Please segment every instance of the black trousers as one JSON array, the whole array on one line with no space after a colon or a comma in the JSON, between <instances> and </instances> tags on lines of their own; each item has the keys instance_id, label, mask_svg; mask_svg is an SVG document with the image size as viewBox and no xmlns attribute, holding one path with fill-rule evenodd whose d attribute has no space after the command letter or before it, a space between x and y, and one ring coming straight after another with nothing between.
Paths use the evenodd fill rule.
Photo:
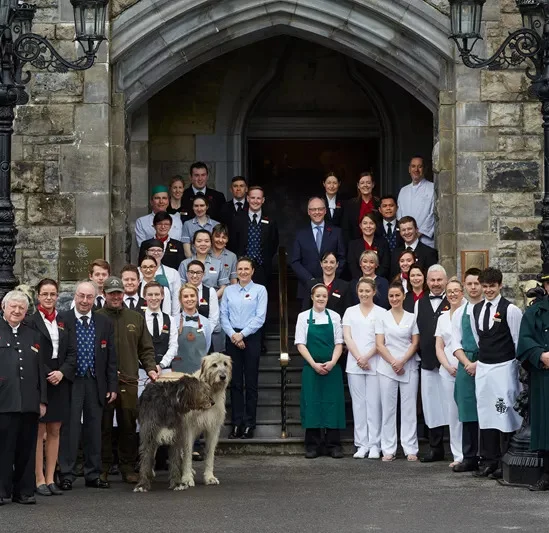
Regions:
<instances>
[{"instance_id":1,"label":"black trousers","mask_svg":"<svg viewBox=\"0 0 549 533\"><path fill-rule=\"evenodd\" d=\"M96 379L90 375L86 377L76 377L72 386L68 423L63 424L61 431L59 455L60 478L72 481L76 479L74 471L77 460L81 434L82 438L84 465L84 476L86 480L92 481L98 478L101 472L101 429L103 410L103 406L100 404Z\"/></svg>"},{"instance_id":2,"label":"black trousers","mask_svg":"<svg viewBox=\"0 0 549 533\"><path fill-rule=\"evenodd\" d=\"M305 428L305 447L306 451L316 451L320 453L330 452L332 449L341 448L340 429Z\"/></svg>"},{"instance_id":3,"label":"black trousers","mask_svg":"<svg viewBox=\"0 0 549 533\"><path fill-rule=\"evenodd\" d=\"M38 413L0 413L0 497L7 498L25 496L29 497L34 495L35 487L35 467L36 447L38 428Z\"/></svg>"},{"instance_id":4,"label":"black trousers","mask_svg":"<svg viewBox=\"0 0 549 533\"><path fill-rule=\"evenodd\" d=\"M258 395L258 380L259 366L261 351L261 329L254 334L249 336L244 339L245 349L240 349L234 345L228 336L226 340L227 354L232 358L232 378L230 387L231 393L231 397L232 425L247 426L253 429L256 425L256 415Z\"/></svg>"},{"instance_id":5,"label":"black trousers","mask_svg":"<svg viewBox=\"0 0 549 533\"><path fill-rule=\"evenodd\" d=\"M444 436L444 426L440 426L433 428L428 428L429 432L429 445L432 452L436 454L444 456L445 453L443 440Z\"/></svg>"},{"instance_id":6,"label":"black trousers","mask_svg":"<svg viewBox=\"0 0 549 533\"><path fill-rule=\"evenodd\" d=\"M474 463L478 463L479 457L479 427L478 422L464 422L462 425L462 447L464 462Z\"/></svg>"},{"instance_id":7,"label":"black trousers","mask_svg":"<svg viewBox=\"0 0 549 533\"><path fill-rule=\"evenodd\" d=\"M481 462L483 467L497 468L501 466L501 459L508 449L512 437L514 433L505 433L495 429L480 429L480 450Z\"/></svg>"}]
</instances>

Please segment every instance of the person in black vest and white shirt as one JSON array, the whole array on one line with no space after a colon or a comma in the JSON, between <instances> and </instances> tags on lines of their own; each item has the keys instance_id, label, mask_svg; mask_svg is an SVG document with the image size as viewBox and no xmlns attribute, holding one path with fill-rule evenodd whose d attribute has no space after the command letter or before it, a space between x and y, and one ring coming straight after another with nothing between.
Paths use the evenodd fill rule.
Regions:
<instances>
[{"instance_id":1,"label":"person in black vest and white shirt","mask_svg":"<svg viewBox=\"0 0 549 533\"><path fill-rule=\"evenodd\" d=\"M519 364L516 358L516 353L522 316L521 310L500 295L503 278L500 270L491 267L480 272L479 281L483 288L485 299L474 306L471 318L473 334L478 338L479 351L475 377L476 394L480 433L480 450L481 462L479 471L472 472L474 477L502 478L501 459L506 452L513 433L521 427L522 419L513 407L521 389L519 378Z\"/></svg>"},{"instance_id":2,"label":"person in black vest and white shirt","mask_svg":"<svg viewBox=\"0 0 549 533\"><path fill-rule=\"evenodd\" d=\"M421 359L421 391L422 405L425 423L429 430L429 452L421 458L421 462L431 462L444 460L445 453L443 440L444 432L444 426L448 425L447 414L444 405L445 395L439 371L440 364L436 356L435 333L438 319L441 314L450 310L450 306L445 294L447 279L446 271L441 265L435 264L430 267L427 273L427 285L430 292L416 302L414 310L420 335L419 352Z\"/></svg>"},{"instance_id":3,"label":"person in black vest and white shirt","mask_svg":"<svg viewBox=\"0 0 549 533\"><path fill-rule=\"evenodd\" d=\"M138 267L134 265L128 264L121 269L121 278L124 289L124 295L123 300L124 306L131 310L136 311L143 315L147 304L143 298L139 296L140 273Z\"/></svg>"},{"instance_id":4,"label":"person in black vest and white shirt","mask_svg":"<svg viewBox=\"0 0 549 533\"><path fill-rule=\"evenodd\" d=\"M198 313L208 319L213 332L219 326L219 302L216 291L213 287L208 287L202 283L205 271L204 264L198 260L192 260L187 266L187 275L188 283L196 287L198 291ZM176 318L178 321L177 326L179 327L179 314Z\"/></svg>"}]
</instances>

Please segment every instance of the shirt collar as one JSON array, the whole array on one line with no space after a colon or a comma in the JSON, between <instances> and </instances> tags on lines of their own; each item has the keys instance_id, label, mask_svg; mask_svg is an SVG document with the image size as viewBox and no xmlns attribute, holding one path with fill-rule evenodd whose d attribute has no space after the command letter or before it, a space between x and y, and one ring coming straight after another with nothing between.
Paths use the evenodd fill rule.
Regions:
<instances>
[{"instance_id":1,"label":"shirt collar","mask_svg":"<svg viewBox=\"0 0 549 533\"><path fill-rule=\"evenodd\" d=\"M383 223L387 228L387 224L390 223L391 223L393 228L394 227L396 226L396 218L395 216L392 220L383 219Z\"/></svg>"},{"instance_id":2,"label":"shirt collar","mask_svg":"<svg viewBox=\"0 0 549 533\"><path fill-rule=\"evenodd\" d=\"M239 200L235 198L233 198L233 203L236 209L238 207L238 203L239 201L242 205L243 208L245 204L245 199Z\"/></svg>"},{"instance_id":3,"label":"shirt collar","mask_svg":"<svg viewBox=\"0 0 549 533\"><path fill-rule=\"evenodd\" d=\"M325 226L325 222L323 219L322 223L318 224L318 225L311 221L311 226L313 230L317 227L317 226L321 228L323 232Z\"/></svg>"},{"instance_id":4,"label":"shirt collar","mask_svg":"<svg viewBox=\"0 0 549 533\"><path fill-rule=\"evenodd\" d=\"M205 195L206 195L206 189L207 187L202 188L204 189L196 189L193 185L192 188L195 195L200 192L201 193Z\"/></svg>"},{"instance_id":5,"label":"shirt collar","mask_svg":"<svg viewBox=\"0 0 549 533\"><path fill-rule=\"evenodd\" d=\"M197 217L195 216L193 219L193 223L199 226L204 227L211 223L211 218L208 216L206 216L207 219L205 223L201 226L200 222L199 222Z\"/></svg>"},{"instance_id":6,"label":"shirt collar","mask_svg":"<svg viewBox=\"0 0 549 533\"><path fill-rule=\"evenodd\" d=\"M77 319L81 319L83 315L84 316L88 317L91 321L92 314L91 311L86 314L82 314L75 309L77 308L74 308L75 315Z\"/></svg>"},{"instance_id":7,"label":"shirt collar","mask_svg":"<svg viewBox=\"0 0 549 533\"><path fill-rule=\"evenodd\" d=\"M124 294L124 296L123 298L125 302L128 301L129 298L132 298L137 305L139 298L139 296L137 292L136 293L132 295Z\"/></svg>"},{"instance_id":8,"label":"shirt collar","mask_svg":"<svg viewBox=\"0 0 549 533\"><path fill-rule=\"evenodd\" d=\"M260 208L260 210L256 212L252 212L251 210L248 210L248 212L250 220L253 220L253 216L254 214L257 215L257 220L260 221L262 216L262 211Z\"/></svg>"},{"instance_id":9,"label":"shirt collar","mask_svg":"<svg viewBox=\"0 0 549 533\"><path fill-rule=\"evenodd\" d=\"M405 249L409 247L410 248L415 251L416 248L419 242L419 239L417 239L409 245L407 244L404 245Z\"/></svg>"},{"instance_id":10,"label":"shirt collar","mask_svg":"<svg viewBox=\"0 0 549 533\"><path fill-rule=\"evenodd\" d=\"M253 281L251 281L245 286L241 286L239 283L239 290L241 291L250 292L252 288L255 284Z\"/></svg>"},{"instance_id":11,"label":"shirt collar","mask_svg":"<svg viewBox=\"0 0 549 533\"><path fill-rule=\"evenodd\" d=\"M162 311L160 307L157 311L152 311L148 308L146 308L145 311L145 315L148 316L152 317L153 312L156 313L158 313L158 316L160 316L162 315Z\"/></svg>"},{"instance_id":12,"label":"shirt collar","mask_svg":"<svg viewBox=\"0 0 549 533\"><path fill-rule=\"evenodd\" d=\"M500 293L496 298L490 301L486 299L484 299L484 307L486 307L486 304L489 303L491 304L492 309L496 309L502 297Z\"/></svg>"},{"instance_id":13,"label":"shirt collar","mask_svg":"<svg viewBox=\"0 0 549 533\"><path fill-rule=\"evenodd\" d=\"M421 187L424 183L426 181L424 176L416 185L413 181L411 183L412 187L417 188Z\"/></svg>"}]
</instances>

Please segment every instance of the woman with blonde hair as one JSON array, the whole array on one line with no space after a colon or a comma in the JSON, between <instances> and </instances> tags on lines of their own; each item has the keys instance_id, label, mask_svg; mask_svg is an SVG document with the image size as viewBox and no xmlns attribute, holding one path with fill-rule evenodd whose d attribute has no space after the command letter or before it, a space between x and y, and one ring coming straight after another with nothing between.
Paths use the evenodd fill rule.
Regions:
<instances>
[{"instance_id":1,"label":"woman with blonde hair","mask_svg":"<svg viewBox=\"0 0 549 533\"><path fill-rule=\"evenodd\" d=\"M374 303L386 309L390 308L389 307L388 297L387 299L389 284L387 279L377 275L376 270L379 263L378 255L372 251L363 251L359 259L359 264L361 271L361 277L369 278L375 281L376 289L374 297ZM356 292L351 292L351 296L352 304L358 304L359 300ZM355 278L351 283L351 289L354 291L358 282L358 278Z\"/></svg>"}]
</instances>

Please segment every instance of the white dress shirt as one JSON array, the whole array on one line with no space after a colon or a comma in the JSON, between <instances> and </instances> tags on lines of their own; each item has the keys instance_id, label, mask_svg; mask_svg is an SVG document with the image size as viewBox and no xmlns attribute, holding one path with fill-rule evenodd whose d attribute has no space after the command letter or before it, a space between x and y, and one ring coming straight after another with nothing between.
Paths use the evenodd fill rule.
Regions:
<instances>
[{"instance_id":1,"label":"white dress shirt","mask_svg":"<svg viewBox=\"0 0 549 533\"><path fill-rule=\"evenodd\" d=\"M134 299L133 300L134 308L133 310L137 311L141 310L139 306L139 301L140 297L138 293L136 293L132 295L124 294L123 300L124 306L130 309L130 298Z\"/></svg>"},{"instance_id":2,"label":"white dress shirt","mask_svg":"<svg viewBox=\"0 0 549 533\"><path fill-rule=\"evenodd\" d=\"M307 344L307 335L309 326L308 322L309 318L310 310L307 310L300 313L297 319L294 344ZM341 318L339 314L333 310L327 309L328 312L332 321L334 333L334 344L343 344L343 335L341 323ZM312 315L315 325L329 324L328 318L325 312L318 313L313 309Z\"/></svg>"},{"instance_id":3,"label":"white dress shirt","mask_svg":"<svg viewBox=\"0 0 549 533\"><path fill-rule=\"evenodd\" d=\"M383 224L385 233L389 232L388 231L388 224L391 223L391 230L393 234L397 231L397 219L395 218L391 220L389 220L383 219Z\"/></svg>"},{"instance_id":4,"label":"white dress shirt","mask_svg":"<svg viewBox=\"0 0 549 533\"><path fill-rule=\"evenodd\" d=\"M57 321L55 319L51 322L45 319L45 315L40 311L40 314L52 341L52 345L53 349L52 354L52 359L58 359L59 341L59 333ZM57 311L56 314L57 317Z\"/></svg>"},{"instance_id":5,"label":"white dress shirt","mask_svg":"<svg viewBox=\"0 0 549 533\"><path fill-rule=\"evenodd\" d=\"M434 247L434 232L435 228L434 209L434 184L426 179L422 179L417 185L410 183L401 189L398 196L398 205L397 218L399 219L405 216L411 216L416 220L419 232L423 235L421 239L424 244Z\"/></svg>"},{"instance_id":6,"label":"white dress shirt","mask_svg":"<svg viewBox=\"0 0 549 533\"><path fill-rule=\"evenodd\" d=\"M153 221L155 214L151 213L142 217L141 217L136 220L135 229L136 240L138 246L141 246L142 242L149 239L153 239L156 235L156 231L153 224ZM172 220L172 225L169 231L169 237L181 241L182 239L182 231L183 227L179 213L171 214Z\"/></svg>"},{"instance_id":7,"label":"white dress shirt","mask_svg":"<svg viewBox=\"0 0 549 533\"><path fill-rule=\"evenodd\" d=\"M335 195L330 199L327 194L326 197L328 208L332 217L333 218L336 207L336 197Z\"/></svg>"},{"instance_id":8,"label":"white dress shirt","mask_svg":"<svg viewBox=\"0 0 549 533\"><path fill-rule=\"evenodd\" d=\"M169 341L168 349L161 360L160 364L163 368L167 368L170 366L173 359L177 354L178 346L178 330L175 319L171 318L170 322ZM149 333L153 336L153 323L154 321L153 312L157 313L158 325L160 334L163 335L162 330L164 324L163 315L161 310L155 311L151 311L147 308L145 311L145 320Z\"/></svg>"},{"instance_id":9,"label":"white dress shirt","mask_svg":"<svg viewBox=\"0 0 549 533\"><path fill-rule=\"evenodd\" d=\"M260 209L259 211L255 212L253 212L250 208L248 211L248 215L251 222L253 222L253 216L256 215L257 224L258 223L260 223L262 214L262 210Z\"/></svg>"}]
</instances>

